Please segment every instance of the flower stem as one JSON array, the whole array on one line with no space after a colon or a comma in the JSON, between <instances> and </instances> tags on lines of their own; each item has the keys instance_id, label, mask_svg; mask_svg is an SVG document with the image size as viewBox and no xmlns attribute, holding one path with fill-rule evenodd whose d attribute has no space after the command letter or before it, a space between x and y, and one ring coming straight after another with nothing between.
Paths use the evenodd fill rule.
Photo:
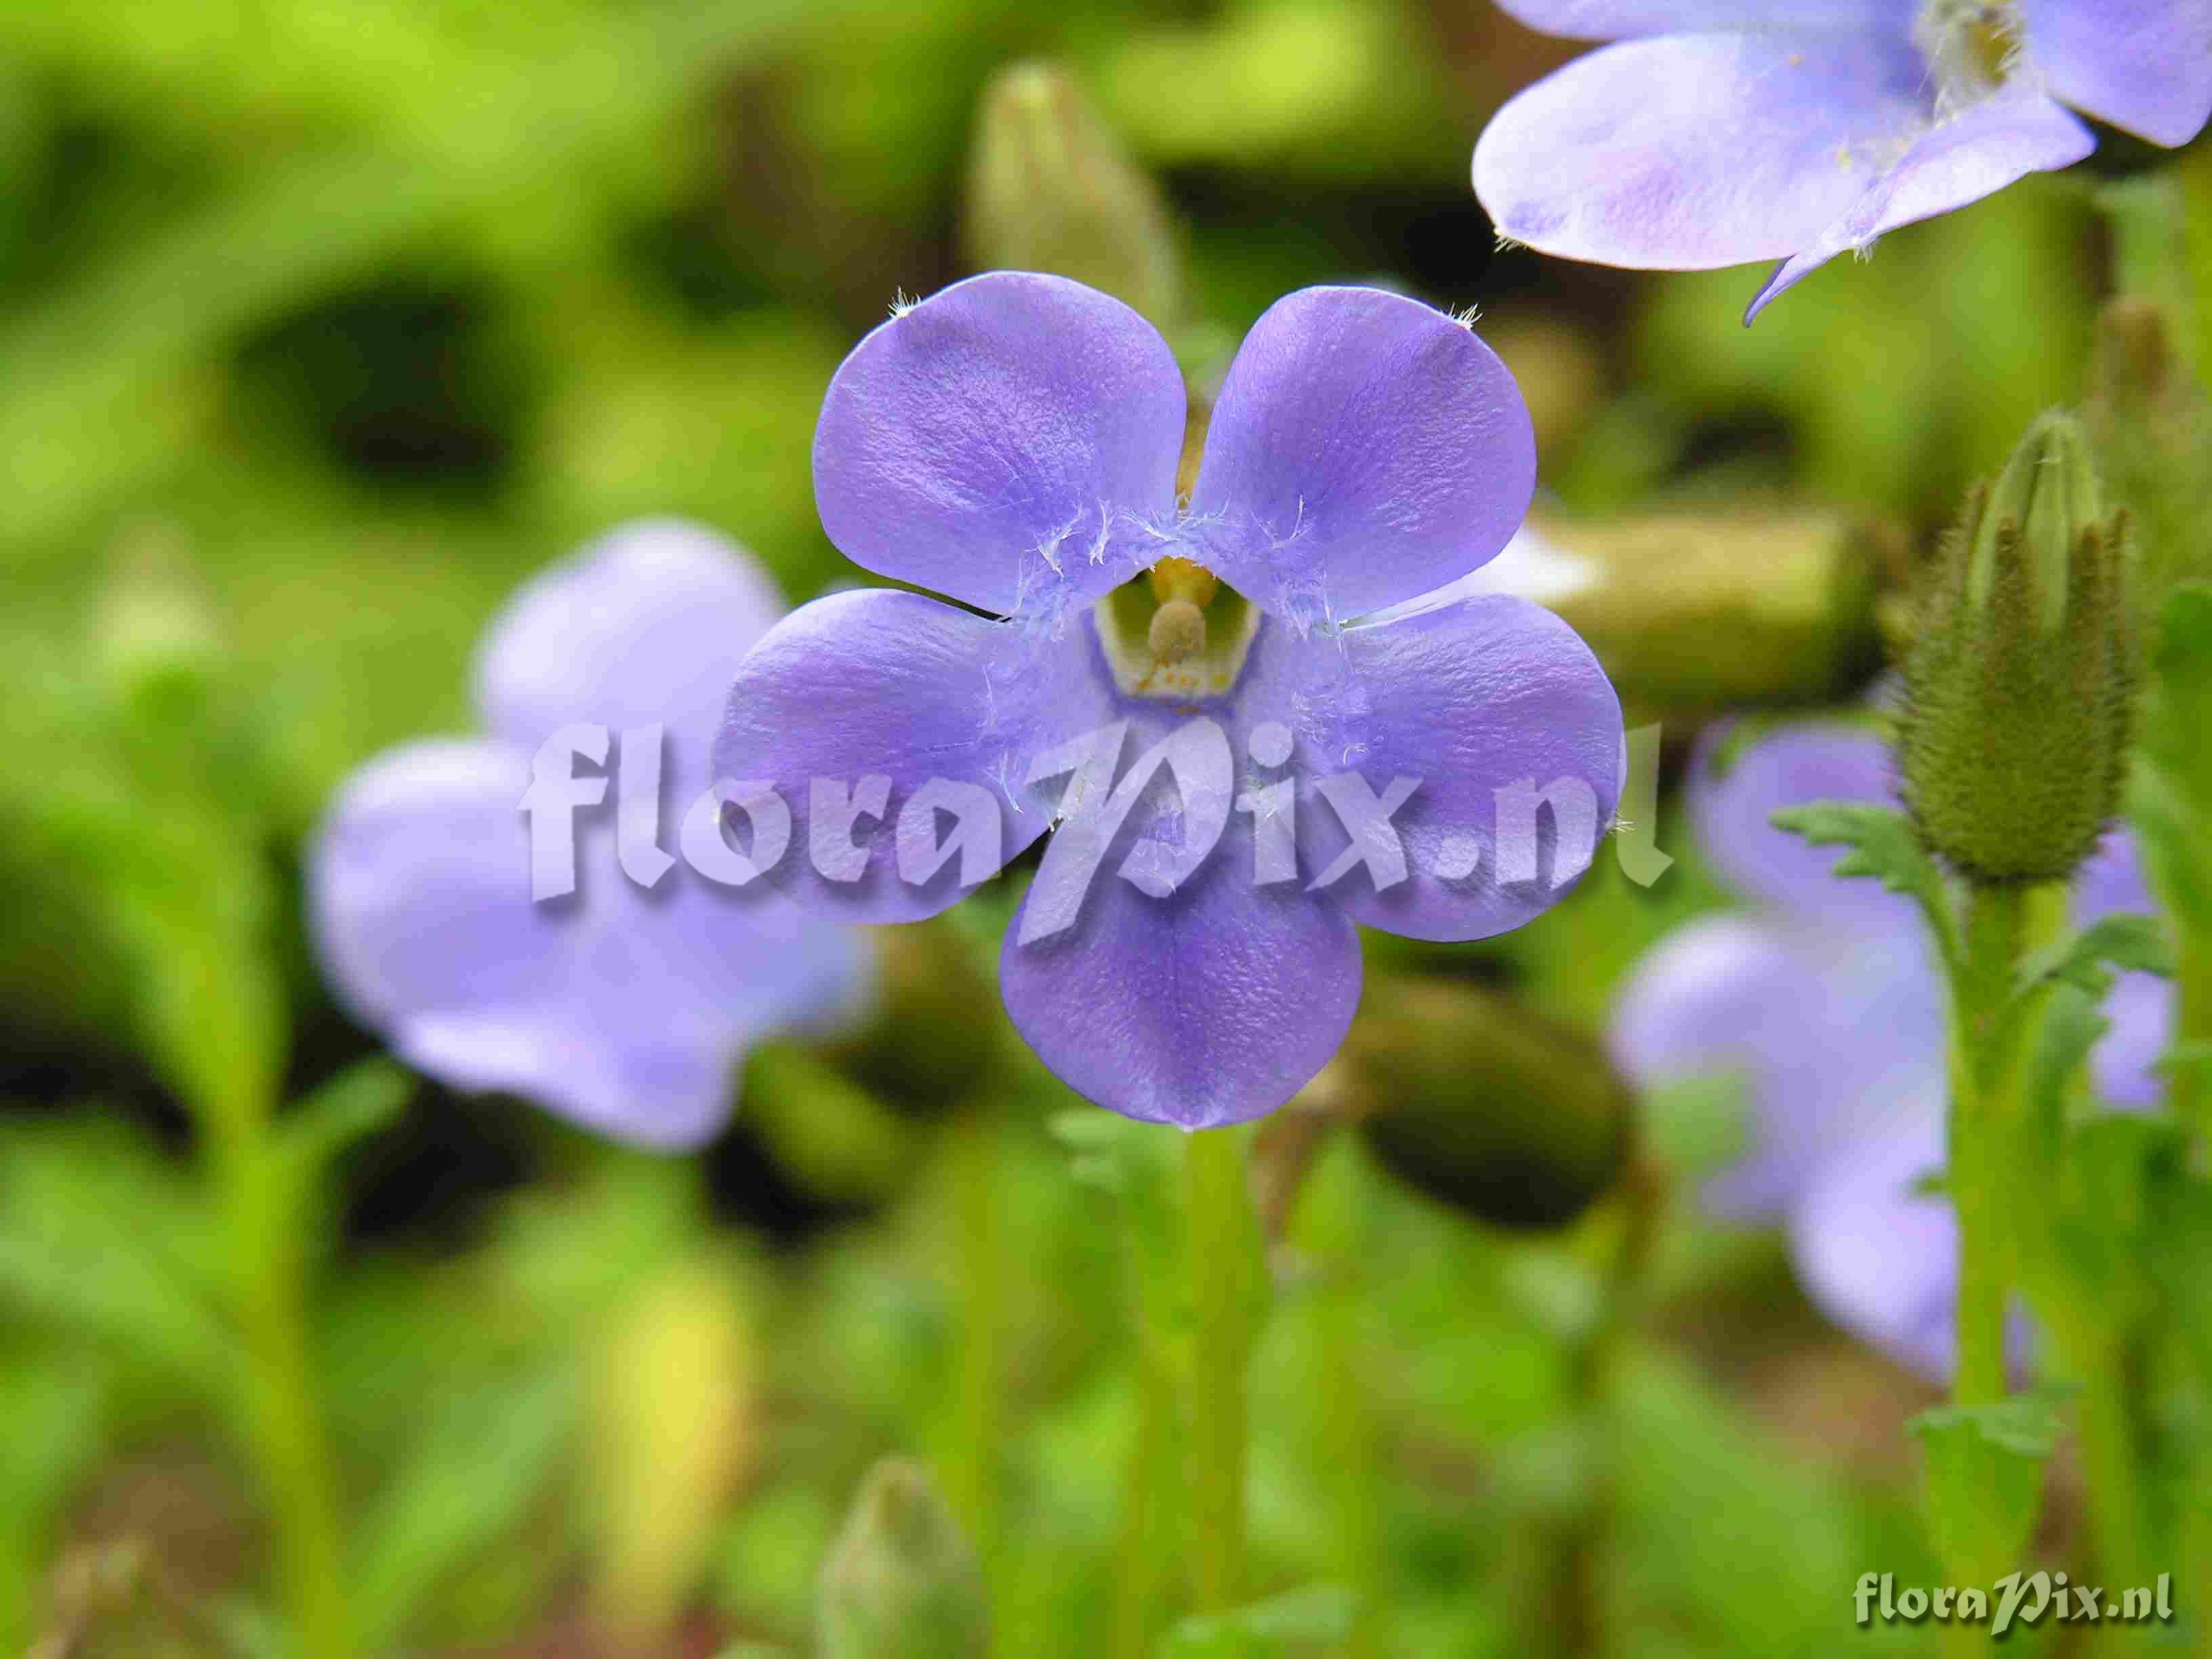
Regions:
<instances>
[{"instance_id":1,"label":"flower stem","mask_svg":"<svg viewBox=\"0 0 2212 1659\"><path fill-rule=\"evenodd\" d=\"M1382 1447L1360 1328L1366 1308L1364 1222L1369 1207L1364 1167L1340 1153L1299 1183L1298 1238L1322 1268L1316 1309L1317 1328L1313 1386L1320 1411L1318 1440L1328 1474L1338 1579L1357 1597L1352 1625L1340 1650L1343 1659L1376 1659L1384 1650L1384 1601L1389 1565L1386 1544L1387 1494L1382 1477ZM1332 1121L1318 1112L1304 1113L1299 1133L1311 1139L1301 1163L1313 1164L1312 1149L1328 1137Z\"/></svg>"},{"instance_id":2,"label":"flower stem","mask_svg":"<svg viewBox=\"0 0 2212 1659\"><path fill-rule=\"evenodd\" d=\"M1952 1007L1948 1175L1960 1233L1956 1322L1957 1362L1952 1399L1960 1405L2002 1401L2006 1394L2005 1329L2011 1255L2003 1235L2003 1174L2008 1121L2007 1097L2012 1070L2009 1055L1998 1050L2004 1038L2000 1018L2010 991L2027 921L2024 888L1976 884L1969 891Z\"/></svg>"},{"instance_id":3,"label":"flower stem","mask_svg":"<svg viewBox=\"0 0 2212 1659\"><path fill-rule=\"evenodd\" d=\"M946 1484L951 1509L967 1530L988 1572L996 1558L996 1470L998 1425L999 1311L1002 1289L997 1186L998 1172L993 1125L985 1112L970 1107L952 1127L950 1136L955 1189L956 1272L962 1334L952 1383L953 1451Z\"/></svg>"},{"instance_id":4,"label":"flower stem","mask_svg":"<svg viewBox=\"0 0 2212 1659\"><path fill-rule=\"evenodd\" d=\"M276 1521L276 1549L299 1649L312 1659L347 1659L356 1651L343 1588L342 1539L331 1457L316 1401L307 1319L307 1277L297 1182L273 1141L267 1112L250 1109L211 1114L215 1188L224 1215L234 1302L244 1351L246 1425L264 1493Z\"/></svg>"},{"instance_id":5,"label":"flower stem","mask_svg":"<svg viewBox=\"0 0 2212 1659\"><path fill-rule=\"evenodd\" d=\"M1151 1659L1155 1651L1153 1626L1162 1596L1164 1566L1171 1547L1164 1537L1163 1469L1171 1449L1176 1404L1174 1381L1149 1333L1139 1333L1134 1362L1138 1417L1124 1471L1121 1497L1121 1522L1116 1547L1113 1653L1120 1659Z\"/></svg>"},{"instance_id":6,"label":"flower stem","mask_svg":"<svg viewBox=\"0 0 2212 1659\"><path fill-rule=\"evenodd\" d=\"M1664 1176L1641 1150L1632 1145L1623 1161L1613 1204L1618 1211L1618 1238L1610 1255L1604 1310L1597 1324L1572 1359L1568 1382L1571 1399L1596 1443L1595 1469L1588 1501L1565 1525L1548 1552L1543 1615L1558 1654L1594 1657L1615 1650L1617 1633L1605 1620L1602 1559L1615 1522L1620 1459L1633 1453L1623 1438L1615 1401L1615 1382L1642 1308L1667 1194Z\"/></svg>"},{"instance_id":7,"label":"flower stem","mask_svg":"<svg viewBox=\"0 0 2212 1659\"><path fill-rule=\"evenodd\" d=\"M1195 1612L1222 1613L1239 1606L1244 1593L1245 1463L1248 1418L1246 1375L1251 1342L1251 1279L1257 1246L1256 1220L1245 1168L1245 1134L1231 1128L1192 1132L1185 1137L1188 1289L1193 1324L1188 1382L1188 1548Z\"/></svg>"}]
</instances>

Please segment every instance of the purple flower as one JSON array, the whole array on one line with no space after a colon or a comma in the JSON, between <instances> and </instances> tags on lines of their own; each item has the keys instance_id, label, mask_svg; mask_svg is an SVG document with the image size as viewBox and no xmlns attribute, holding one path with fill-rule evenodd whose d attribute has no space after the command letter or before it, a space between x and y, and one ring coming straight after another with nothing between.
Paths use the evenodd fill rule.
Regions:
<instances>
[{"instance_id":1,"label":"purple flower","mask_svg":"<svg viewBox=\"0 0 2212 1659\"><path fill-rule=\"evenodd\" d=\"M811 604L771 630L738 673L717 757L723 776L771 782L792 811L791 849L773 878L812 902L869 921L912 920L945 908L1067 816L1005 939L1001 990L1015 1027L1052 1070L1086 1097L1134 1117L1196 1128L1255 1117L1288 1099L1335 1051L1358 1000L1358 922L1431 939L1470 939L1516 927L1553 902L1589 857L1616 801L1623 740L1618 701L1587 648L1559 618L1521 599L1434 593L1498 552L1520 523L1534 485L1532 430L1510 374L1467 327L1414 301L1369 289L1310 289L1279 301L1248 336L1222 386L1189 501L1177 502L1186 391L1166 343L1125 305L1066 279L1003 271L959 283L873 331L842 365L827 393L814 448L817 501L829 534L856 563L959 602L876 589ZM931 800L984 811L967 856L921 880L903 863L928 840ZM1550 788L1540 848L1503 821ZM1066 780L1077 749L1109 769Z\"/></svg>"},{"instance_id":2,"label":"purple flower","mask_svg":"<svg viewBox=\"0 0 2212 1659\"><path fill-rule=\"evenodd\" d=\"M613 794L581 823L578 890L560 901L532 902L530 830L520 810L538 745L562 725L664 726L663 793L684 804L702 792L724 693L738 659L783 611L771 582L746 556L706 531L678 523L648 521L622 529L527 583L488 629L476 668L477 702L489 737L422 740L390 750L357 770L338 790L306 859L311 929L324 971L349 1011L415 1067L462 1091L509 1091L622 1140L679 1147L708 1139L728 1115L736 1059L771 1029L830 1017L859 994L863 963L855 936L761 890L718 888L678 866L647 889L616 867Z\"/></svg>"},{"instance_id":3,"label":"purple flower","mask_svg":"<svg viewBox=\"0 0 2212 1659\"><path fill-rule=\"evenodd\" d=\"M2212 116L2212 7L2198 0L1500 0L1510 13L1537 30L1608 42L1509 100L1482 134L1474 156L1474 188L1501 235L1561 257L1635 268L1698 270L1767 259L1781 261L1746 313L1747 321L1777 295L1844 251L1863 252L1886 231L1978 201L2029 172L2065 167L2094 149L2093 133L2065 105L2168 148L2185 143Z\"/></svg>"},{"instance_id":4,"label":"purple flower","mask_svg":"<svg viewBox=\"0 0 2212 1659\"><path fill-rule=\"evenodd\" d=\"M1742 1159L1708 1184L1707 1207L1730 1219L1784 1221L1806 1291L1837 1323L1929 1377L1943 1377L1952 1366L1956 1238L1946 1200L1914 1190L1918 1177L1941 1170L1944 1158L1945 992L1912 904L1869 879L1832 876L1838 848L1814 846L1767 823L1774 809L1816 799L1893 799L1887 745L1863 727L1806 724L1754 742L1717 775L1714 741L1705 744L1689 787L1691 813L1711 863L1756 905L1751 912L1698 918L1663 939L1634 968L1614 1009L1610 1043L1623 1068L1645 1085L1717 1068L1742 1073L1751 1109L1750 1144ZM2166 986L2151 975L2124 975L2102 1009L2112 1026L2092 1055L2093 1079L2110 1104L2150 1105L2171 1017ZM2130 838L2115 830L2076 878L2075 921L2149 907Z\"/></svg>"}]
</instances>

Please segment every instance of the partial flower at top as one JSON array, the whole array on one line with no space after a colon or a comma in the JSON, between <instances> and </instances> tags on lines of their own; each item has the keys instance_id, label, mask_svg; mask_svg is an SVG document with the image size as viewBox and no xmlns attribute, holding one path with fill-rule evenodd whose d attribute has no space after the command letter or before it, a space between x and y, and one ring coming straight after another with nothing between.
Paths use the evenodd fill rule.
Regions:
<instances>
[{"instance_id":1,"label":"partial flower at top","mask_svg":"<svg viewBox=\"0 0 2212 1659\"><path fill-rule=\"evenodd\" d=\"M1000 981L1013 1024L1049 1067L1085 1097L1137 1118L1199 1128L1259 1115L1287 1100L1335 1051L1358 1000L1358 921L1429 939L1469 939L1516 927L1547 907L1588 863L1615 806L1623 747L1619 703L1588 649L1557 617L1516 598L1435 594L1506 544L1533 490L1533 434L1510 375L1468 328L1416 301L1364 288L1309 289L1279 301L1252 329L1224 382L1189 501L1176 499L1186 392L1165 343L1127 306L1069 280L1005 271L959 283L876 330L848 357L828 391L814 447L817 501L830 536L857 563L959 602L884 590L845 592L800 609L755 647L737 679L716 759L723 777L771 783L792 810L792 848L772 878L832 913L895 921L940 911L1066 818L1005 938ZM957 861L930 864L939 806L981 814Z\"/></svg>"},{"instance_id":2,"label":"partial flower at top","mask_svg":"<svg viewBox=\"0 0 2212 1659\"><path fill-rule=\"evenodd\" d=\"M2187 143L2212 115L2212 4L2203 0L1499 0L1515 17L1547 33L1614 43L1584 56L1508 101L1481 135L1474 156L1474 188L1501 235L1559 257L1636 268L1694 270L1766 259L1781 261L1747 309L1747 322L1778 294L1840 252L1865 251L1886 231L1970 204L2031 172L2061 168L2090 154L2095 138L2065 105L2166 147Z\"/></svg>"},{"instance_id":3,"label":"partial flower at top","mask_svg":"<svg viewBox=\"0 0 2212 1659\"><path fill-rule=\"evenodd\" d=\"M323 969L345 1006L416 1068L462 1091L509 1091L614 1138L649 1146L683 1147L710 1139L729 1115L737 1060L750 1043L775 1028L830 1018L859 999L865 978L858 937L769 891L716 887L678 863L643 887L616 866L616 791L578 820L579 884L563 898L533 902L532 835L522 808L538 744L572 722L623 731L662 726L661 793L682 805L704 791L712 738L736 663L783 611L771 582L747 556L707 531L659 520L626 526L533 579L488 628L476 668L477 702L489 736L416 741L374 758L340 787L306 860L311 928ZM656 757L623 752L623 772L643 774Z\"/></svg>"},{"instance_id":4,"label":"partial flower at top","mask_svg":"<svg viewBox=\"0 0 2212 1659\"><path fill-rule=\"evenodd\" d=\"M1947 1200L1917 1188L1944 1164L1945 992L1912 902L1868 878L1835 877L1836 848L1814 846L1767 821L1778 808L1821 799L1891 801L1895 792L1887 744L1863 727L1808 724L1765 736L1719 769L1722 732L1708 733L1688 785L1692 821L1710 861L1755 908L1692 921L1659 942L1631 971L1611 1020L1610 1046L1626 1072L1645 1086L1710 1070L1741 1073L1749 1108L1749 1144L1741 1159L1708 1184L1707 1207L1733 1220L1783 1220L1807 1295L1838 1324L1929 1378L1947 1376L1953 1363L1957 1236ZM2151 1105L2172 1012L2166 981L2135 972L2122 976L2101 1009L2112 1027L2092 1055L2092 1076L2104 1099L2119 1108ZM2076 922L2149 906L2129 836L2115 830L2078 874L2074 906Z\"/></svg>"}]
</instances>

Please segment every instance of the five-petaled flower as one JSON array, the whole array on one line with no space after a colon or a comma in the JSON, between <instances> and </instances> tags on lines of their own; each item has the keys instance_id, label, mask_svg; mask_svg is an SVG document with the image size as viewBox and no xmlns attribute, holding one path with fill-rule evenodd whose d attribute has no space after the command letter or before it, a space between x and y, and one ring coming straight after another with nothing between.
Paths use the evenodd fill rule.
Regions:
<instances>
[{"instance_id":1,"label":"five-petaled flower","mask_svg":"<svg viewBox=\"0 0 2212 1659\"><path fill-rule=\"evenodd\" d=\"M325 973L348 1008L418 1069L463 1091L510 1091L612 1137L651 1146L686 1147L710 1138L729 1115L735 1060L771 1030L833 1019L860 997L865 963L857 935L762 889L716 885L660 856L650 886L617 867L614 799L586 818L580 884L565 899L533 902L532 835L523 810L539 744L572 723L660 736L665 754L623 753L624 775L650 775L657 761L673 800L700 795L726 687L744 651L783 611L772 584L746 556L702 529L663 520L628 526L533 579L487 629L476 669L477 704L489 736L416 741L375 757L341 786L306 860L312 934Z\"/></svg>"},{"instance_id":2,"label":"five-petaled flower","mask_svg":"<svg viewBox=\"0 0 2212 1659\"><path fill-rule=\"evenodd\" d=\"M737 678L716 758L720 777L771 785L791 806L793 851L771 878L828 912L882 921L939 912L1066 818L1001 946L1001 992L1015 1026L1051 1070L1088 1098L1137 1118L1199 1128L1257 1116L1287 1100L1334 1052L1355 1010L1362 973L1355 921L1431 939L1471 939L1519 926L1555 900L1614 811L1623 749L1619 702L1588 648L1553 614L1514 598L1436 594L1503 548L1525 514L1534 475L1530 422L1510 374L1471 331L1426 305L1370 289L1311 289L1282 299L1252 329L1224 382L1188 501L1176 495L1187 393L1165 342L1127 306L1070 280L1006 271L961 282L884 324L855 349L828 389L813 450L817 501L829 535L857 564L958 602L901 591L849 591L802 607L756 646ZM992 798L1001 833L917 882L904 801L925 787L946 805ZM1528 801L1556 783L1540 850L1497 842L1500 798ZM1050 880L1063 848L1125 858L1096 884ZM1179 744L1186 760L1235 758L1230 787L1192 787L1208 768L1170 763ZM1349 842L1368 861L1331 881ZM1346 834L1347 816L1378 831L1364 842Z\"/></svg>"},{"instance_id":3,"label":"five-petaled flower","mask_svg":"<svg viewBox=\"0 0 2212 1659\"><path fill-rule=\"evenodd\" d=\"M1947 1200L1919 1186L1944 1165L1945 994L1912 902L1868 879L1834 877L1837 848L1812 846L1767 822L1773 810L1819 799L1889 800L1896 794L1887 745L1863 727L1812 724L1788 728L1751 744L1719 775L1713 762L1723 744L1708 738L1690 783L1689 802L1700 842L1720 874L1758 903L1756 911L1701 917L1665 938L1632 969L1611 1020L1611 1048L1626 1071L1645 1085L1719 1068L1741 1073L1750 1120L1746 1156L1706 1186L1706 1206L1728 1219L1783 1221L1806 1292L1838 1324L1931 1379L1948 1376L1953 1363L1957 1235ZM2111 1026L2092 1056L2098 1093L2116 1108L2146 1108L2158 1099L2157 1060L2171 1020L2170 988L2154 975L2121 975L2101 1010ZM2078 921L2149 905L2130 836L2115 830L2077 874L2073 902Z\"/></svg>"},{"instance_id":4,"label":"five-petaled flower","mask_svg":"<svg viewBox=\"0 0 2212 1659\"><path fill-rule=\"evenodd\" d=\"M1500 0L1513 15L1547 33L1609 42L1510 100L1480 137L1473 159L1475 190L1502 236L1561 257L1634 268L1698 270L1768 259L1781 261L1746 315L1844 251L1863 252L1886 231L1972 203L2031 172L2065 167L2094 149L2093 133L2065 105L2166 147L2185 143L2212 116L2212 6L2204 0Z\"/></svg>"}]
</instances>

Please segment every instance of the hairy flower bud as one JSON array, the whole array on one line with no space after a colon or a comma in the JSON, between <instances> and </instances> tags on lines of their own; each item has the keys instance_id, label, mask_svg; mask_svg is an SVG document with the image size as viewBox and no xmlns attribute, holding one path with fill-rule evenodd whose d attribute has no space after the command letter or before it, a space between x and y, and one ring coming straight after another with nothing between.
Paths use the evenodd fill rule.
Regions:
<instances>
[{"instance_id":1,"label":"hairy flower bud","mask_svg":"<svg viewBox=\"0 0 2212 1659\"><path fill-rule=\"evenodd\" d=\"M1024 62L1001 71L984 90L969 177L965 239L969 258L980 267L1042 271L1068 276L1114 295L1162 328L1173 325L1180 302L1180 258L1164 201L1151 178L1138 167L1068 74L1052 64Z\"/></svg>"},{"instance_id":2,"label":"hairy flower bud","mask_svg":"<svg viewBox=\"0 0 2212 1659\"><path fill-rule=\"evenodd\" d=\"M1571 1222L1609 1187L1620 1166L1633 1108L1630 1091L1595 1043L1480 988L1454 981L1399 979L1370 986L1367 1005L1346 1045L1351 1083L1370 1145L1386 1165L1412 1185L1484 1221L1514 1228L1554 1227Z\"/></svg>"},{"instance_id":3,"label":"hairy flower bud","mask_svg":"<svg viewBox=\"0 0 2212 1659\"><path fill-rule=\"evenodd\" d=\"M977 1559L922 1465L908 1459L886 1458L871 1468L823 1571L819 1595L820 1649L825 1659L976 1659L987 1650L988 1624L985 1591Z\"/></svg>"},{"instance_id":4,"label":"hairy flower bud","mask_svg":"<svg viewBox=\"0 0 2212 1659\"><path fill-rule=\"evenodd\" d=\"M1905 801L1930 845L1970 879L1984 883L2061 880L2088 854L2116 807L2124 770L2133 674L2120 514L2106 514L2085 435L2073 416L2052 411L2033 422L1994 485L1977 485L1939 554L1905 665L1906 705L1899 725L1899 762Z\"/></svg>"}]
</instances>

